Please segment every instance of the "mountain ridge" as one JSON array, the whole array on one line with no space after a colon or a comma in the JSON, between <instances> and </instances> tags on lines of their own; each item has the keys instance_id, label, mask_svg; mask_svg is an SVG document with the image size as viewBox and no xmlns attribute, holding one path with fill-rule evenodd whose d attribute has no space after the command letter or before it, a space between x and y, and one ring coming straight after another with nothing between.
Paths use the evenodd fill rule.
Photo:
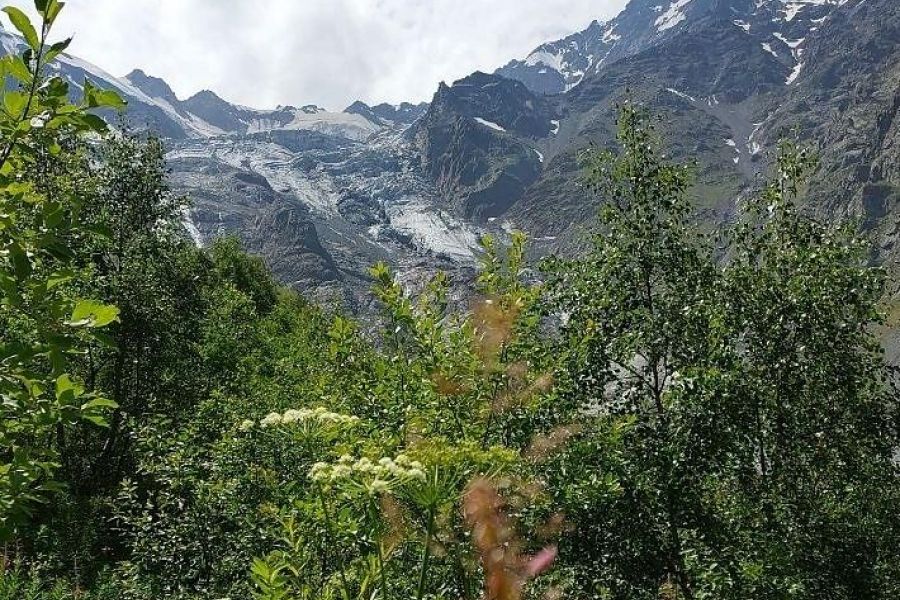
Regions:
<instances>
[{"instance_id":1,"label":"mountain ridge","mask_svg":"<svg viewBox=\"0 0 900 600\"><path fill-rule=\"evenodd\" d=\"M636 101L662 117L661 135L677 160L697 159L697 223L714 229L734 219L740 199L758 185L776 140L796 130L802 141L819 147L824 160L811 188L810 208L828 217L860 216L879 241L878 260L894 261L900 224L897 126L900 91L896 43L900 6L891 0L632 0L617 17L540 46L526 58L513 60L491 73L477 72L449 84L440 82L430 103L371 106L357 101L338 114L310 105L262 110L231 104L207 90L180 101L165 82L137 69L121 80L73 57L62 58L59 70L73 82L86 75L127 94L131 118L169 138L172 186L196 198L185 222L200 244L225 231L239 234L251 250L262 253L283 280L314 293L323 291L354 307L365 305L366 269L374 260L388 260L411 281L434 269L470 269L476 257L478 236L487 233L503 236L515 227L527 230L535 241L535 253L576 251L598 206L578 185L579 154L584 148L612 146L617 103ZM0 41L9 49L11 33L3 32Z\"/></svg>"}]
</instances>

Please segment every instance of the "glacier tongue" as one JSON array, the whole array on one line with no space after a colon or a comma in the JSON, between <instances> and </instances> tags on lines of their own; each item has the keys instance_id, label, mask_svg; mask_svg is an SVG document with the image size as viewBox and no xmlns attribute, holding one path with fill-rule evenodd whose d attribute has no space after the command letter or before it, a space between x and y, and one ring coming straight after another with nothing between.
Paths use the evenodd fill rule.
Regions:
<instances>
[{"instance_id":1,"label":"glacier tongue","mask_svg":"<svg viewBox=\"0 0 900 600\"><path fill-rule=\"evenodd\" d=\"M402 277L427 270L468 268L475 264L480 236L489 231L499 233L499 227L490 223L480 226L456 217L433 183L413 167L417 156L402 135L392 130L379 131L362 144L344 136L297 129L272 137L267 133L179 141L168 154L173 187L198 199L190 214L185 215L185 227L196 244L226 232L236 233L256 244L252 249L271 261L265 241L285 233L270 229L294 223L293 241L279 241L279 246L294 244L314 254L335 265L336 277L346 283L344 294L351 293L362 303L366 269L378 260L387 260ZM300 258L275 257L276 269L288 270L285 279L292 282L315 280L312 268L322 270L322 262L310 261L310 267L295 267ZM312 288L338 285L329 280L322 284L313 283ZM347 115L351 124L357 115Z\"/></svg>"}]
</instances>

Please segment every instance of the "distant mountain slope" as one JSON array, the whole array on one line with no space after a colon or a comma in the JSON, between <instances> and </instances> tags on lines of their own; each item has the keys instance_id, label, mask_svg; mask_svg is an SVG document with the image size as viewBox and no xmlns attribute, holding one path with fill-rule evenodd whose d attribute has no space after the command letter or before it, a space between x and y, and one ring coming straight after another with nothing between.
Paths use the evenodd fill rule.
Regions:
<instances>
[{"instance_id":1,"label":"distant mountain slope","mask_svg":"<svg viewBox=\"0 0 900 600\"><path fill-rule=\"evenodd\" d=\"M521 81L538 94L556 94L568 91L588 76L623 58L637 54L653 46L663 45L686 31L702 27L704 23L729 21L742 29L781 63L793 69L801 62L802 40L835 8L849 0L632 0L616 18L605 24L594 21L587 29L557 41L541 45L523 60L513 60L496 72L501 75Z\"/></svg>"},{"instance_id":2,"label":"distant mountain slope","mask_svg":"<svg viewBox=\"0 0 900 600\"><path fill-rule=\"evenodd\" d=\"M823 163L810 191L810 206L828 215L861 216L881 236L884 259L893 251L898 217L896 203L898 56L897 22L900 3L889 0L681 0L673 2L633 0L620 15L607 24L596 23L574 36L542 46L527 59L504 66L497 73L515 78L538 94L545 94L560 123L548 136L517 136L519 143L532 145L542 158L540 175L516 198L501 198L508 209L501 217L526 229L558 251L578 246L598 207L579 189L577 152L590 145L611 145L617 103L631 99L642 103L661 118L661 135L678 159L697 159L698 222L711 227L733 218L738 197L758 184L777 139L794 135L819 148ZM535 67L549 70L543 75L565 81L563 88L550 89L533 77ZM460 162L463 156L440 157L442 163ZM494 158L499 166L516 153ZM458 139L453 147L467 148L466 140ZM486 85L482 93L500 97ZM460 116L472 113L464 107L456 109Z\"/></svg>"},{"instance_id":3,"label":"distant mountain slope","mask_svg":"<svg viewBox=\"0 0 900 600\"><path fill-rule=\"evenodd\" d=\"M696 160L697 224L712 229L734 218L740 198L759 185L777 139L794 135L818 148L823 162L809 190L809 208L825 216L860 217L879 245L875 256L895 269L900 262L900 3L896 0L632 0L617 17L536 49L525 59L512 61L491 74L477 72L449 85L441 82L430 104L370 105L357 101L342 112L329 112L313 105L262 110L231 104L207 90L181 101L164 81L137 70L120 79L76 58L65 55L52 67L78 86L85 78L120 91L128 99L130 119L169 138L172 185L195 198L185 225L198 244L224 232L238 232L250 248L264 256L282 279L321 297L338 298L355 308L366 302L367 267L376 260L390 261L410 280L436 268L468 270L474 262L478 236L488 231L502 236L516 226L530 232L538 253L578 249L599 202L580 188L578 154L587 147L610 147L613 142L617 103L639 101L660 117L659 135L677 160ZM3 30L0 41L9 52L20 48L18 37Z\"/></svg>"},{"instance_id":4,"label":"distant mountain slope","mask_svg":"<svg viewBox=\"0 0 900 600\"><path fill-rule=\"evenodd\" d=\"M86 78L101 87L118 91L129 104L128 113L131 121L140 126L145 126L172 140L179 140L282 130L311 130L356 140L364 140L392 121L385 119L374 122L360 114L349 112L330 112L313 105L298 107L286 106L270 110L255 109L229 103L210 91L204 90L185 100L178 99L167 83L161 79L150 76L138 69L123 77L116 77L83 60L63 54L50 67L70 82L78 90ZM0 43L7 52L21 52L25 44L19 36L0 27Z\"/></svg>"}]
</instances>

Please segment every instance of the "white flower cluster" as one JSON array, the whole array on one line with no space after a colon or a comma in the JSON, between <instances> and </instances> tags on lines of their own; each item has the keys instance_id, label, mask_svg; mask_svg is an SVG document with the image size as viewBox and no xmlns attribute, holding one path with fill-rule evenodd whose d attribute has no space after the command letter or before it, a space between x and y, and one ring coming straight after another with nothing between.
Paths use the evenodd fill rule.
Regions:
<instances>
[{"instance_id":1,"label":"white flower cluster","mask_svg":"<svg viewBox=\"0 0 900 600\"><path fill-rule=\"evenodd\" d=\"M350 426L357 424L360 419L355 416L345 415L333 412L323 407L318 407L314 409L290 409L283 413L272 412L259 421L259 427L264 428L301 423L314 423L322 425L332 424ZM248 431L256 425L254 421L246 420L239 425L240 431Z\"/></svg>"},{"instance_id":2,"label":"white flower cluster","mask_svg":"<svg viewBox=\"0 0 900 600\"><path fill-rule=\"evenodd\" d=\"M384 457L375 462L366 457L356 458L349 455L342 456L336 464L317 462L311 469L309 475L318 484L349 484L353 487L358 487L373 495L388 492L394 484L410 481L426 481L426 476L423 465L417 461L409 459L406 455L401 454L394 458Z\"/></svg>"}]
</instances>

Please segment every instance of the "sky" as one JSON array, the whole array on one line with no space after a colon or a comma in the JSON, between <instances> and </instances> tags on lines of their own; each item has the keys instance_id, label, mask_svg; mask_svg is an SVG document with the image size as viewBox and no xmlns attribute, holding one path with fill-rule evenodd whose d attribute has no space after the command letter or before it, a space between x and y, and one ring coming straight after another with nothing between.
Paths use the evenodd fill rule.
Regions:
<instances>
[{"instance_id":1,"label":"sky","mask_svg":"<svg viewBox=\"0 0 900 600\"><path fill-rule=\"evenodd\" d=\"M608 20L620 11L626 0L68 0L55 32L58 37L76 35L69 52L121 77L136 68L166 80L181 99L207 88L232 102L259 108L312 104L339 111L358 99L370 103L430 100L440 81L452 82L477 70L492 71L512 59L524 57L537 46L587 27L593 19ZM33 5L33 0L5 0L24 9Z\"/></svg>"}]
</instances>

